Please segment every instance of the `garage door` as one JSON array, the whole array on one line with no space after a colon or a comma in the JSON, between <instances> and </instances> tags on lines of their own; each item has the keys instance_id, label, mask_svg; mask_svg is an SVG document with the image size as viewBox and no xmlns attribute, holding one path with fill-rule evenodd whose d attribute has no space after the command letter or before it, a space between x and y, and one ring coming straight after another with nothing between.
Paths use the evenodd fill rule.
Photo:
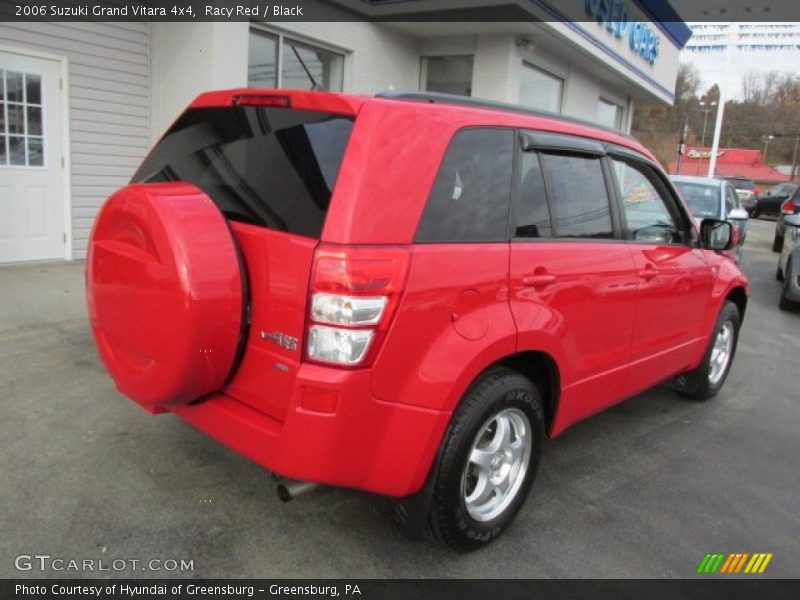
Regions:
<instances>
[{"instance_id":1,"label":"garage door","mask_svg":"<svg viewBox=\"0 0 800 600\"><path fill-rule=\"evenodd\" d=\"M62 175L62 111L59 89L60 62L0 51L0 263L59 258L65 258L65 203Z\"/></svg>"}]
</instances>

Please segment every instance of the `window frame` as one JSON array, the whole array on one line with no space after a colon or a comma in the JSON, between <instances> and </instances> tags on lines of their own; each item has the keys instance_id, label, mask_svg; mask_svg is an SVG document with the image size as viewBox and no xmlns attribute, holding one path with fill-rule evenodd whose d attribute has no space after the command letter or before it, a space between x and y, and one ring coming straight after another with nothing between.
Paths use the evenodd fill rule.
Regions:
<instances>
[{"instance_id":1,"label":"window frame","mask_svg":"<svg viewBox=\"0 0 800 600\"><path fill-rule=\"evenodd\" d=\"M609 125L598 121L601 125L622 131L625 120L625 108L621 105L603 96L599 96L596 111L596 116L600 104L615 107L614 118L614 125Z\"/></svg>"},{"instance_id":2,"label":"window frame","mask_svg":"<svg viewBox=\"0 0 800 600\"><path fill-rule=\"evenodd\" d=\"M698 240L691 216L687 214L678 198L678 194L671 183L652 162L628 149L611 147L605 158L611 179L615 196L615 202L618 208L621 221L623 237L626 242L641 245L653 245L652 241L634 239L628 226L622 194L613 170L612 159L620 160L633 165L640 170L653 185L677 227L684 233L684 241L675 241L659 245L698 247Z\"/></svg>"},{"instance_id":3,"label":"window frame","mask_svg":"<svg viewBox=\"0 0 800 600\"><path fill-rule=\"evenodd\" d=\"M521 62L521 70L523 71L528 68L560 82L560 89L557 108L553 110L545 108L532 106L521 102L522 86L521 75L520 78L519 93L518 104L526 108L537 110L548 111L558 114L563 114L564 102L566 94L567 77L561 76L549 69L548 69L528 60L523 59Z\"/></svg>"},{"instance_id":4,"label":"window frame","mask_svg":"<svg viewBox=\"0 0 800 600\"><path fill-rule=\"evenodd\" d=\"M340 89L326 89L325 91L337 93L344 92L346 76L348 51L342 48L336 47L319 40L265 26L259 23L250 23L248 30L248 44L249 37L254 31L258 33L276 38L276 89L283 89L283 75L284 57L288 49L287 41L312 50L317 49L339 56L341 60L341 80ZM248 69L250 64L250 56L248 50L247 63Z\"/></svg>"},{"instance_id":5,"label":"window frame","mask_svg":"<svg viewBox=\"0 0 800 600\"><path fill-rule=\"evenodd\" d=\"M4 68L0 68L0 90L2 97L0 104L4 125L0 131L0 142L3 146L5 160L0 163L0 169L43 170L49 168L47 152L50 142L47 131L46 80L45 74L34 70L19 70ZM9 100L7 78L9 72L22 74L22 84L20 100L16 101ZM11 142L12 138L22 139L24 163L14 165L11 161ZM9 109L12 105L22 112L22 133L11 133L11 122L9 118ZM28 76L34 76L39 78L39 90L40 100L38 104L30 102L28 98ZM29 129L29 108L39 109L40 113L40 123L41 130L39 134L30 134ZM30 140L38 140L41 145L42 164L31 164L30 157Z\"/></svg>"},{"instance_id":6,"label":"window frame","mask_svg":"<svg viewBox=\"0 0 800 600\"><path fill-rule=\"evenodd\" d=\"M475 67L475 53L459 53L457 54L425 54L420 56L419 71L419 89L422 91L429 91L427 83L427 78L429 67L428 63L430 59L445 58L467 58L471 59L471 63L470 80L468 85L469 93L465 97L472 97Z\"/></svg>"}]
</instances>

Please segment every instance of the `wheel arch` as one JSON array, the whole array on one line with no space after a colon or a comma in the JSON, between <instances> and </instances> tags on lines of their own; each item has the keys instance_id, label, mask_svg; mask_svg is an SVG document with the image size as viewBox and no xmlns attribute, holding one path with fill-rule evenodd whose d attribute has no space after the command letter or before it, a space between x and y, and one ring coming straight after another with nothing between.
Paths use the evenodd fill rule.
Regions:
<instances>
[{"instance_id":1,"label":"wheel arch","mask_svg":"<svg viewBox=\"0 0 800 600\"><path fill-rule=\"evenodd\" d=\"M731 301L738 307L741 322L743 322L748 301L748 297L744 287L738 286L730 290L727 294L725 298L726 301Z\"/></svg>"},{"instance_id":2,"label":"wheel arch","mask_svg":"<svg viewBox=\"0 0 800 600\"><path fill-rule=\"evenodd\" d=\"M476 380L492 367L503 366L518 372L540 386L545 416L545 430L549 437L554 422L560 398L561 382L561 375L556 361L551 355L545 352L536 350L527 350L503 357L486 367L478 376Z\"/></svg>"}]
</instances>

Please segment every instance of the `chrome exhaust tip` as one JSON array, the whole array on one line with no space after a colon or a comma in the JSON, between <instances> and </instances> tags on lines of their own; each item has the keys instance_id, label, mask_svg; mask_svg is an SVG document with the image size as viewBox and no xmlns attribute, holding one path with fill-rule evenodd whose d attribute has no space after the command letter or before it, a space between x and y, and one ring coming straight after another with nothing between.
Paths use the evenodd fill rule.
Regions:
<instances>
[{"instance_id":1,"label":"chrome exhaust tip","mask_svg":"<svg viewBox=\"0 0 800 600\"><path fill-rule=\"evenodd\" d=\"M286 479L277 484L277 492L279 499L283 502L288 502L297 497L312 491L318 488L318 484L310 482L290 480Z\"/></svg>"}]
</instances>

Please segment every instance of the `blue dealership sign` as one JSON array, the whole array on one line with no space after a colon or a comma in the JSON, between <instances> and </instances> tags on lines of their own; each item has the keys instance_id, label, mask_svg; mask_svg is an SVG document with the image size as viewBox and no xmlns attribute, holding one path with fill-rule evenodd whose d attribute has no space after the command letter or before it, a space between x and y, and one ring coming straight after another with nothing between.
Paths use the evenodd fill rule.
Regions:
<instances>
[{"instance_id":1,"label":"blue dealership sign","mask_svg":"<svg viewBox=\"0 0 800 600\"><path fill-rule=\"evenodd\" d=\"M585 0L586 13L600 24L605 26L606 30L617 38L627 36L630 49L653 66L657 62L659 54L660 38L649 24L644 22L630 19L626 0Z\"/></svg>"}]
</instances>

